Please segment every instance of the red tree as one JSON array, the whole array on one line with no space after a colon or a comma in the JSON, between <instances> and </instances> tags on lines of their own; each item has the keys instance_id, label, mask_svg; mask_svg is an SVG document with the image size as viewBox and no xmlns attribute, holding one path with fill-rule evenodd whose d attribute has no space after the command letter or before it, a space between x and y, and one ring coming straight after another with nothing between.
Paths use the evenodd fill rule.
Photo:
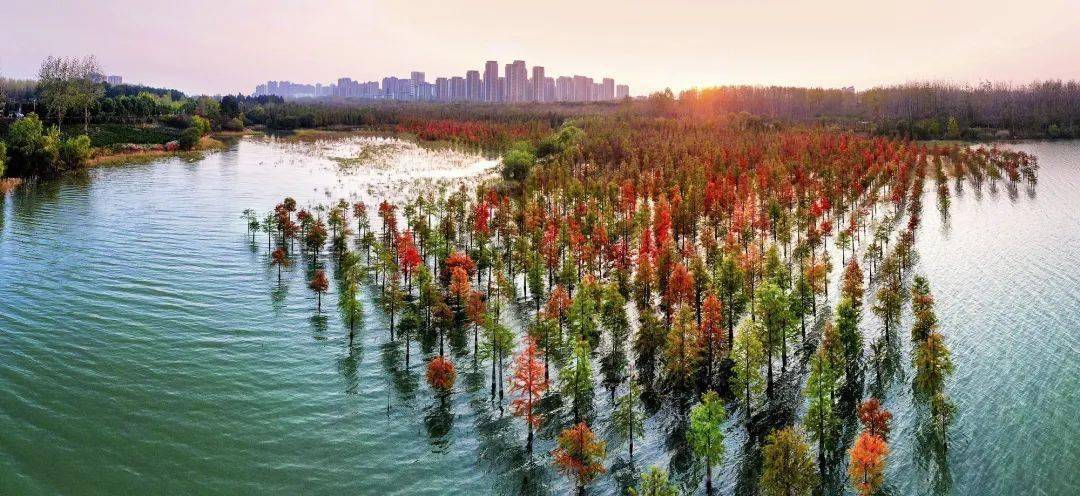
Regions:
<instances>
[{"instance_id":1,"label":"red tree","mask_svg":"<svg viewBox=\"0 0 1080 496\"><path fill-rule=\"evenodd\" d=\"M526 337L526 347L515 359L515 368L511 381L510 392L519 396L511 402L511 411L516 415L524 417L528 426L527 450L531 452L533 437L533 428L539 426L542 417L534 411L536 403L549 386L548 380L544 376L544 367L539 358L536 342L530 337Z\"/></svg>"}]
</instances>

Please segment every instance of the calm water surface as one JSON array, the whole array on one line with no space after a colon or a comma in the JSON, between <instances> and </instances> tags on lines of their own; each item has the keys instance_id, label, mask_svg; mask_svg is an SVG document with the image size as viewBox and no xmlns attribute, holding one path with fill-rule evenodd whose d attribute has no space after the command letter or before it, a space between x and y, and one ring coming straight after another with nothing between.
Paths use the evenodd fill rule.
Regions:
<instances>
[{"instance_id":1,"label":"calm water surface","mask_svg":"<svg viewBox=\"0 0 1080 496\"><path fill-rule=\"evenodd\" d=\"M88 171L87 175L24 188L6 197L0 209L0 494L515 494L524 490L563 495L569 487L550 467L551 432L541 432L532 462L523 451L523 424L488 401L484 372L470 373L471 357L458 358L460 374L456 392L443 403L425 386L416 346L411 370L403 370L403 348L389 344L383 315L365 294L365 324L358 345L350 352L344 322L332 309L317 317L304 266L289 267L280 286L268 264L265 234L252 243L238 214L247 207L265 211L289 194L303 205L333 199L413 196L416 191L451 186L490 169L495 163L463 153L428 151L400 143L382 141L373 166L343 169L326 157L353 155L369 141L291 145L246 139L230 149L191 164L178 160ZM911 402L908 342L900 344L905 369L885 389L886 406L896 414L887 480L891 494L1078 494L1080 486L1080 256L1080 142L1014 144L1040 157L1040 179L1035 194L966 186L954 199L947 221L936 211L932 193L926 197L916 270L929 276L956 371L946 387L958 406L948 455L942 460L924 449L919 427L922 411ZM698 475L670 445L673 421L662 411L648 421L649 437L638 448L639 464L670 466L685 480ZM744 429L732 423L719 487L725 495L747 487L739 479L752 454L743 452ZM607 459L613 475L603 477L591 492L615 495L626 478L625 447L612 444ZM606 394L598 388L598 431L607 436ZM877 333L876 321L864 318L864 332Z\"/></svg>"}]
</instances>

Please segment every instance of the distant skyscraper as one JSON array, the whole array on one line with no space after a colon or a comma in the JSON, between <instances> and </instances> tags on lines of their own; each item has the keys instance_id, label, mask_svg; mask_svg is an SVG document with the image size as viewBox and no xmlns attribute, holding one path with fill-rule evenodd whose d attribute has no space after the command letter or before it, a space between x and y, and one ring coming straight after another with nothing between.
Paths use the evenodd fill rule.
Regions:
<instances>
[{"instance_id":1,"label":"distant skyscraper","mask_svg":"<svg viewBox=\"0 0 1080 496\"><path fill-rule=\"evenodd\" d=\"M555 97L556 101L569 101L573 100L574 79L571 77L565 76L561 76L556 80Z\"/></svg>"},{"instance_id":2,"label":"distant skyscraper","mask_svg":"<svg viewBox=\"0 0 1080 496\"><path fill-rule=\"evenodd\" d=\"M576 75L573 77L574 87L572 101L586 102L591 100L594 84L592 78Z\"/></svg>"},{"instance_id":3,"label":"distant skyscraper","mask_svg":"<svg viewBox=\"0 0 1080 496\"><path fill-rule=\"evenodd\" d=\"M465 80L460 76L457 76L450 78L450 101L464 101L466 92L465 87Z\"/></svg>"},{"instance_id":4,"label":"distant skyscraper","mask_svg":"<svg viewBox=\"0 0 1080 496\"><path fill-rule=\"evenodd\" d=\"M414 71L410 73L410 79L412 90L412 94L415 99L420 99L421 93L421 87L425 80L425 73L418 71Z\"/></svg>"},{"instance_id":5,"label":"distant skyscraper","mask_svg":"<svg viewBox=\"0 0 1080 496\"><path fill-rule=\"evenodd\" d=\"M481 87L480 72L475 70L470 70L466 72L465 84L466 86L466 92L465 99L468 101L480 101Z\"/></svg>"},{"instance_id":6,"label":"distant skyscraper","mask_svg":"<svg viewBox=\"0 0 1080 496\"><path fill-rule=\"evenodd\" d=\"M499 101L499 69L497 61L488 61L485 63L484 76L484 100L490 102L495 102Z\"/></svg>"},{"instance_id":7,"label":"distant skyscraper","mask_svg":"<svg viewBox=\"0 0 1080 496\"><path fill-rule=\"evenodd\" d=\"M545 68L542 66L533 66L532 71L532 101L542 102L545 101L544 96Z\"/></svg>"},{"instance_id":8,"label":"distant skyscraper","mask_svg":"<svg viewBox=\"0 0 1080 496\"><path fill-rule=\"evenodd\" d=\"M106 82L110 85L119 85L123 84L123 80L121 76L117 75L111 75L106 77Z\"/></svg>"},{"instance_id":9,"label":"distant skyscraper","mask_svg":"<svg viewBox=\"0 0 1080 496\"><path fill-rule=\"evenodd\" d=\"M444 102L449 101L449 80L444 77L440 77L436 79L436 100Z\"/></svg>"},{"instance_id":10,"label":"distant skyscraper","mask_svg":"<svg viewBox=\"0 0 1080 496\"><path fill-rule=\"evenodd\" d=\"M616 90L616 99L623 99L629 97L629 89L628 85L617 85Z\"/></svg>"},{"instance_id":11,"label":"distant skyscraper","mask_svg":"<svg viewBox=\"0 0 1080 496\"><path fill-rule=\"evenodd\" d=\"M600 100L611 100L615 99L615 81L611 78L603 78L601 85L601 91Z\"/></svg>"}]
</instances>

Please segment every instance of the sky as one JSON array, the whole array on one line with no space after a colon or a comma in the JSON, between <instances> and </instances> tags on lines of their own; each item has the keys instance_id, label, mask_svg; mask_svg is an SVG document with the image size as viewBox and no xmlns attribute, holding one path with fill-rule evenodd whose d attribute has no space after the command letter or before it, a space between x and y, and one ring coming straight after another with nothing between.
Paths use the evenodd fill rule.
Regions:
<instances>
[{"instance_id":1,"label":"sky","mask_svg":"<svg viewBox=\"0 0 1080 496\"><path fill-rule=\"evenodd\" d=\"M1080 79L1080 0L908 0L900 2L837 0L608 1L604 0L459 1L299 0L100 0L3 0L0 34L0 77L33 78L45 56L96 56L107 74L119 74L128 82L175 88L191 94L251 93L257 84L270 80L328 84L343 76L363 81L424 70L428 80L481 69L485 60L498 60L501 66L516 59L546 67L547 76L572 75L612 77L638 95L670 87L674 90L729 84L784 85L863 88L921 80L975 83L986 81L1022 83L1040 79Z\"/></svg>"}]
</instances>

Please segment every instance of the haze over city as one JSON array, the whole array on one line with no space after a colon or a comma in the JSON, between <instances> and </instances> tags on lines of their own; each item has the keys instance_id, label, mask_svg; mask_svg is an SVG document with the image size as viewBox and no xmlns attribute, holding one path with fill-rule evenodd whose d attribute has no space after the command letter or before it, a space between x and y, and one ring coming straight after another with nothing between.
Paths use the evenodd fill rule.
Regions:
<instances>
[{"instance_id":1,"label":"haze over city","mask_svg":"<svg viewBox=\"0 0 1080 496\"><path fill-rule=\"evenodd\" d=\"M271 80L329 84L344 76L361 82L389 76L408 77L411 71L424 71L428 77L462 75L468 70L482 70L484 60L497 60L502 64L521 59L547 68L548 76L583 74L596 78L611 77L638 95L668 87L676 89L727 84L766 84L862 88L918 80L1030 82L1035 79L1080 79L1080 28L1080 3L1061 0L1025 2L984 1L932 2L923 0L870 7L854 1L669 2L660 7L648 2L547 2L506 5L500 2L414 2L348 1L296 2L287 1L183 2L182 7L125 0L103 3L18 0L4 6L9 21L0 32L0 77L35 78L43 57L95 54L108 73L123 75L125 81L176 88L192 94L251 93L256 85Z\"/></svg>"}]
</instances>

